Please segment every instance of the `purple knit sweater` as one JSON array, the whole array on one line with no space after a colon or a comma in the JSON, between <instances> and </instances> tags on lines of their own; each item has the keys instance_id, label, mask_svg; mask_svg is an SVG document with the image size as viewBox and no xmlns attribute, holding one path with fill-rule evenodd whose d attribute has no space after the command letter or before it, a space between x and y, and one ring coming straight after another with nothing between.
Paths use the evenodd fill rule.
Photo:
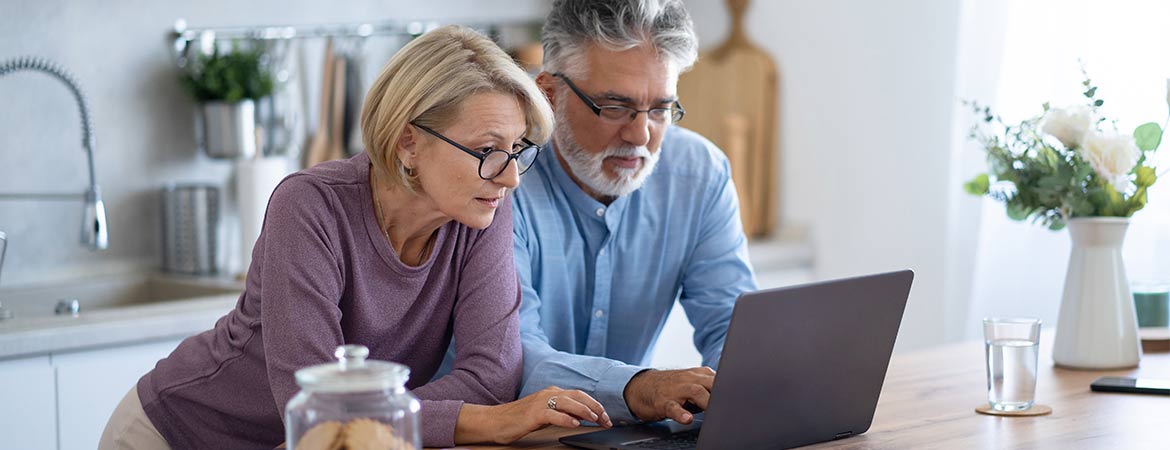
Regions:
<instances>
[{"instance_id":1,"label":"purple knit sweater","mask_svg":"<svg viewBox=\"0 0 1170 450\"><path fill-rule=\"evenodd\" d=\"M272 448L285 440L283 420L286 403L299 389L293 378L297 369L334 360L334 348L345 343L369 346L370 358L406 364L412 371L407 387L422 401L421 427L424 446L452 447L457 416L463 403L497 404L515 399L521 377L521 354L517 314L519 299L513 259L511 201L502 201L491 226L479 231L452 221L439 228L432 253L421 268L404 265L383 235L374 211L368 178L370 159L363 153L350 159L322 164L286 177L271 195L262 231L254 248L246 288L235 309L220 319L213 329L187 339L138 382L138 393L146 414L173 448L227 449ZM438 368L453 336L456 343L456 360L451 374L427 384Z\"/></svg>"}]
</instances>

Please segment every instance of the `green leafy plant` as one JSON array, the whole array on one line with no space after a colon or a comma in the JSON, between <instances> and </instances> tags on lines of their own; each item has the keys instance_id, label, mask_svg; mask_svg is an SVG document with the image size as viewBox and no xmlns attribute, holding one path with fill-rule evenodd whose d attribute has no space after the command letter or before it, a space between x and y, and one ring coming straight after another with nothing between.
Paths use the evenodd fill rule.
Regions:
<instances>
[{"instance_id":1,"label":"green leafy plant","mask_svg":"<svg viewBox=\"0 0 1170 450\"><path fill-rule=\"evenodd\" d=\"M971 101L964 102L982 119L971 130L969 137L978 142L986 153L988 169L963 186L972 195L986 195L1005 204L1007 214L1011 219L1021 221L1029 219L1053 230L1063 229L1068 218L1099 216L1129 217L1147 205L1149 187L1159 178L1149 161L1162 140L1163 128L1152 122L1139 125L1131 135L1118 134L1115 123L1097 115L1104 101L1096 97L1097 88L1086 75L1083 84L1087 104L1065 108L1052 108L1045 102L1042 114L1013 125L1007 124L987 107Z\"/></svg>"},{"instance_id":2,"label":"green leafy plant","mask_svg":"<svg viewBox=\"0 0 1170 450\"><path fill-rule=\"evenodd\" d=\"M262 50L235 50L221 54L218 48L211 54L198 57L193 67L183 73L180 78L181 84L196 101L203 102L214 101L235 102L247 99L258 99L272 94L275 84L274 77L263 63L264 54Z\"/></svg>"}]
</instances>

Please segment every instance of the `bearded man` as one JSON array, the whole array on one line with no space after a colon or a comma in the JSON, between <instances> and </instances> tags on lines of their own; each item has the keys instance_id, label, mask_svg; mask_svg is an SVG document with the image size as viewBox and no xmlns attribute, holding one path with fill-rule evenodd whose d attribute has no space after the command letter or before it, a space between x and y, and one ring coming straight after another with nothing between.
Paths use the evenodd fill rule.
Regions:
<instances>
[{"instance_id":1,"label":"bearded man","mask_svg":"<svg viewBox=\"0 0 1170 450\"><path fill-rule=\"evenodd\" d=\"M693 412L706 408L736 297L755 288L728 160L710 141L675 124L686 114L676 94L679 74L691 67L697 56L697 42L690 17L680 0L557 0L543 28L544 65L536 80L555 108L556 130L514 195L515 260L521 284L522 305L520 313L524 363L523 395L551 385L584 391L601 402L615 424L669 418L690 424ZM660 371L645 367L674 302L680 302L695 330L693 341L703 358L703 367Z\"/></svg>"}]
</instances>

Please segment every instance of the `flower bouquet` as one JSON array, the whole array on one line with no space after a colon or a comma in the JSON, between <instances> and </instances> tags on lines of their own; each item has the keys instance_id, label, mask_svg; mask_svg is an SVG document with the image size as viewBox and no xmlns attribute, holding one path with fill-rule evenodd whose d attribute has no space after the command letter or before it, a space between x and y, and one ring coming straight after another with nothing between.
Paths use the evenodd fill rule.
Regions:
<instances>
[{"instance_id":1,"label":"flower bouquet","mask_svg":"<svg viewBox=\"0 0 1170 450\"><path fill-rule=\"evenodd\" d=\"M1156 122L1142 124L1130 135L1119 133L1115 122L1100 116L1098 109L1105 102L1096 97L1097 88L1087 77L1083 83L1087 104L1055 109L1045 102L1042 114L1013 125L1007 124L987 107L973 102L967 102L983 120L971 129L970 137L980 143L987 155L988 172L980 174L965 185L965 191L975 195L987 195L1005 204L1008 216L1015 220L1031 219L1053 230L1064 229L1068 219L1076 217L1129 217L1146 205L1148 188L1158 179L1150 159L1161 142L1163 130Z\"/></svg>"},{"instance_id":2,"label":"flower bouquet","mask_svg":"<svg viewBox=\"0 0 1170 450\"><path fill-rule=\"evenodd\" d=\"M1083 85L1086 104L1057 109L1043 104L1043 114L1010 126L986 107L967 102L983 120L972 129L970 137L980 143L987 155L988 170L964 185L968 193L987 196L1004 203L1009 217L1015 220L1030 219L1055 231L1069 226L1072 245L1054 342L1053 359L1058 366L1076 369L1118 369L1138 366L1141 354L1134 304L1122 258L1122 245L1130 216L1147 205L1149 188L1158 180L1151 158L1162 141L1163 128L1155 123L1142 124L1130 135L1119 132L1116 123L1101 116L1099 109L1105 102L1096 97L1097 88L1086 75Z\"/></svg>"}]
</instances>

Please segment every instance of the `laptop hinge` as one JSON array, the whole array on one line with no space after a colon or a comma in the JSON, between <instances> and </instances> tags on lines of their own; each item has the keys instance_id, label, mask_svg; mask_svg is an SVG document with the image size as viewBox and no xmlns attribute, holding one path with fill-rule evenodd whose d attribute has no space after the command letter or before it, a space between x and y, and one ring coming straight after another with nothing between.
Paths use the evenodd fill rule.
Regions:
<instances>
[{"instance_id":1,"label":"laptop hinge","mask_svg":"<svg viewBox=\"0 0 1170 450\"><path fill-rule=\"evenodd\" d=\"M853 431L847 431L838 433L834 436L834 440L840 439L847 438L853 435Z\"/></svg>"}]
</instances>

